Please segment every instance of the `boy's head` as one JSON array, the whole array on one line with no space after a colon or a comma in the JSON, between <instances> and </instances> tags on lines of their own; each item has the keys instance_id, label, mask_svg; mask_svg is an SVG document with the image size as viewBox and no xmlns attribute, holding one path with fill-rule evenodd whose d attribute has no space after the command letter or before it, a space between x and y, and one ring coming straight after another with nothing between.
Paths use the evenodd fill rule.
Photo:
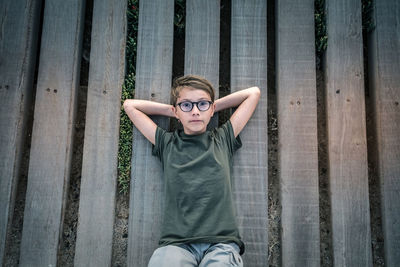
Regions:
<instances>
[{"instance_id":1,"label":"boy's head","mask_svg":"<svg viewBox=\"0 0 400 267\"><path fill-rule=\"evenodd\" d=\"M202 77L194 75L185 75L174 80L171 90L171 105L176 106L180 93L184 88L192 88L204 91L210 96L212 102L214 102L215 98L215 92L213 87L210 82Z\"/></svg>"},{"instance_id":2,"label":"boy's head","mask_svg":"<svg viewBox=\"0 0 400 267\"><path fill-rule=\"evenodd\" d=\"M171 91L171 99L172 109L176 117L182 125L185 133L189 135L193 135L200 134L206 131L208 123L209 123L211 118L214 114L215 108L214 100L215 96L214 90L210 82L201 77L192 75L191 74L175 79Z\"/></svg>"}]
</instances>

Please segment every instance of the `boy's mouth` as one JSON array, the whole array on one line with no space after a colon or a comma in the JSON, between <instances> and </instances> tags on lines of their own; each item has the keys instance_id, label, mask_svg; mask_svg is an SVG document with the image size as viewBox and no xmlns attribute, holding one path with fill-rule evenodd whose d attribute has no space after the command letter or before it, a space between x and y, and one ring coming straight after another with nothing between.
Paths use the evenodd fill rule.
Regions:
<instances>
[{"instance_id":1,"label":"boy's mouth","mask_svg":"<svg viewBox=\"0 0 400 267\"><path fill-rule=\"evenodd\" d=\"M203 122L201 121L203 120L191 120L188 122L193 123Z\"/></svg>"}]
</instances>

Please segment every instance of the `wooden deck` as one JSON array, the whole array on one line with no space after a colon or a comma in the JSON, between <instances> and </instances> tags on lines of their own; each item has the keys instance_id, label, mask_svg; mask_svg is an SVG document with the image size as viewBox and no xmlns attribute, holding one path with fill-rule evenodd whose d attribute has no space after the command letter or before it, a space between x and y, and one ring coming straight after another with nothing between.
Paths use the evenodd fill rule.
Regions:
<instances>
[{"instance_id":1,"label":"wooden deck","mask_svg":"<svg viewBox=\"0 0 400 267\"><path fill-rule=\"evenodd\" d=\"M269 266L268 210L269 171L268 160L268 111L272 102L276 101L278 125L278 148L276 152L281 206L281 241L280 257L282 266L321 266L319 163L318 117L326 117L327 146L332 253L334 266L373 266L373 258L368 165L372 160L378 168L385 266L396 266L400 258L400 2L392 0L374 1L373 16L375 26L366 44L362 34L361 0L326 1L328 44L324 62L324 89L326 114L318 114L314 25L314 0L289 0L275 1L275 60L269 58L267 23L267 0L235 0L231 1L230 70L220 69L221 38L220 0L186 0L184 72L205 76L218 88L221 72L229 72L231 92L255 85L261 88L262 97L254 115L241 135L243 143L234 160L234 194L240 231L246 246L245 267ZM71 166L71 159L80 73L85 1L45 0L1 1L0 11L0 265L4 265L7 236L11 226L29 117L29 106L34 105L33 124L23 225L19 262L19 266L57 266ZM117 162L121 90L125 73L126 1L110 0L93 0L90 65L78 222L74 266L111 266L117 189ZM162 219L163 180L160 163L151 154L151 145L138 131L134 131L126 266L145 266L157 245ZM173 70L174 30L174 0L140 0L135 97L168 103ZM372 100L373 123L367 128L365 89ZM277 99L269 99L268 77L274 77ZM161 127L169 129L169 119L154 117ZM275 62L274 75L268 75L268 62ZM367 132L373 133L374 142L367 142ZM216 116L211 124L219 124Z\"/></svg>"}]
</instances>

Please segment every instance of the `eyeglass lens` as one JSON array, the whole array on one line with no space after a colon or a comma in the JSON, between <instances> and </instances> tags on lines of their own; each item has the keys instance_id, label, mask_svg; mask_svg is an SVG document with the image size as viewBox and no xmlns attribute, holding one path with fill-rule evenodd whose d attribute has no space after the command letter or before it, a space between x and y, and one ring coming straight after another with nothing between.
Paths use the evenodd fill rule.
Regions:
<instances>
[{"instance_id":1,"label":"eyeglass lens","mask_svg":"<svg viewBox=\"0 0 400 267\"><path fill-rule=\"evenodd\" d=\"M203 101L195 102L185 101L178 104L182 111L187 112L191 111L193 109L194 105L195 104L200 111L205 111L209 109L210 107L211 102L209 101Z\"/></svg>"}]
</instances>

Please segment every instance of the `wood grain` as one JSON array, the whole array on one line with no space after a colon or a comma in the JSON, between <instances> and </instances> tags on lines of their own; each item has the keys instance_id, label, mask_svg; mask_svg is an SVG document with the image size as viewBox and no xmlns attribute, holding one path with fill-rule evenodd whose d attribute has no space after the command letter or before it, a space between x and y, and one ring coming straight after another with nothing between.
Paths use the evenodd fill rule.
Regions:
<instances>
[{"instance_id":1,"label":"wood grain","mask_svg":"<svg viewBox=\"0 0 400 267\"><path fill-rule=\"evenodd\" d=\"M369 59L370 65L370 87L372 94L374 105L376 127L378 168L379 172L381 195L383 228L384 234L385 266L396 266L400 261L400 144L400 39L400 25L399 21L400 13L400 3L397 1L383 0L374 2L374 13L375 29L372 35L370 49L371 50Z\"/></svg>"},{"instance_id":2,"label":"wood grain","mask_svg":"<svg viewBox=\"0 0 400 267\"><path fill-rule=\"evenodd\" d=\"M253 116L241 134L243 146L234 156L234 195L236 203L239 228L242 238L246 246L246 251L243 257L244 265L252 267L266 265L268 261L268 217L267 213L268 207L267 194L268 190L267 131L267 14L267 1L250 1L236 0L232 2L231 45L231 92L257 85L261 91L261 98L258 106Z\"/></svg>"},{"instance_id":3,"label":"wood grain","mask_svg":"<svg viewBox=\"0 0 400 267\"><path fill-rule=\"evenodd\" d=\"M118 0L94 0L93 15L88 95L86 114L85 132L79 210L79 217L74 262L74 266L111 266L113 233L115 210L115 200L117 177L118 149L120 115L121 101L121 91L124 80L125 62L126 16L127 2Z\"/></svg>"},{"instance_id":4,"label":"wood grain","mask_svg":"<svg viewBox=\"0 0 400 267\"><path fill-rule=\"evenodd\" d=\"M318 159L316 82L314 31L314 0L284 0L277 3L277 80L279 143L280 192L282 204L282 266L320 266L319 227Z\"/></svg>"},{"instance_id":5,"label":"wood grain","mask_svg":"<svg viewBox=\"0 0 400 267\"><path fill-rule=\"evenodd\" d=\"M164 195L161 164L158 158L151 155L151 143L139 132L134 128L131 184L130 201L128 247L128 266L146 266L153 252L157 248L160 235ZM140 6L137 57L135 98L152 100L169 104L172 72L173 32L174 0L152 0L150 1L140 1ZM157 124L164 129L168 129L169 122L168 118L155 118Z\"/></svg>"},{"instance_id":6,"label":"wood grain","mask_svg":"<svg viewBox=\"0 0 400 267\"><path fill-rule=\"evenodd\" d=\"M0 159L0 265L2 264L5 251L5 246L7 230L12 220L15 200L15 193L20 173L21 162L23 154L23 146L26 135L26 126L33 97L33 78L36 61L37 46L38 40L38 28L40 17L41 1L19 0L17 1L2 1L0 4L0 19L1 23L0 46Z\"/></svg>"},{"instance_id":7,"label":"wood grain","mask_svg":"<svg viewBox=\"0 0 400 267\"><path fill-rule=\"evenodd\" d=\"M57 252L62 228L66 191L69 182L73 131L76 106L76 96L79 83L79 73L83 27L84 1L73 0L75 1L52 0L45 3L41 48L38 77L34 118L30 156L28 181L20 255L20 266L57 266Z\"/></svg>"},{"instance_id":8,"label":"wood grain","mask_svg":"<svg viewBox=\"0 0 400 267\"><path fill-rule=\"evenodd\" d=\"M361 2L354 0L327 1L327 17L328 45L326 59L325 80L326 84L329 164L329 174L331 199L333 250L335 266L372 266L369 199L368 192L368 174L364 86L361 10Z\"/></svg>"},{"instance_id":9,"label":"wood grain","mask_svg":"<svg viewBox=\"0 0 400 267\"><path fill-rule=\"evenodd\" d=\"M209 0L203 1L188 0L186 4L186 19L185 50L185 74L194 74L203 76L207 79L218 89L219 79L219 55L220 8L220 0L214 1ZM218 90L216 93L216 98L218 95Z\"/></svg>"},{"instance_id":10,"label":"wood grain","mask_svg":"<svg viewBox=\"0 0 400 267\"><path fill-rule=\"evenodd\" d=\"M190 74L200 75L210 81L215 89L215 99L217 99L219 94L219 59L220 37L220 0L203 0L205 1L188 0L186 3L186 11L185 56L185 60L184 71L185 75ZM210 129L218 126L218 117L215 113L209 124Z\"/></svg>"}]
</instances>

